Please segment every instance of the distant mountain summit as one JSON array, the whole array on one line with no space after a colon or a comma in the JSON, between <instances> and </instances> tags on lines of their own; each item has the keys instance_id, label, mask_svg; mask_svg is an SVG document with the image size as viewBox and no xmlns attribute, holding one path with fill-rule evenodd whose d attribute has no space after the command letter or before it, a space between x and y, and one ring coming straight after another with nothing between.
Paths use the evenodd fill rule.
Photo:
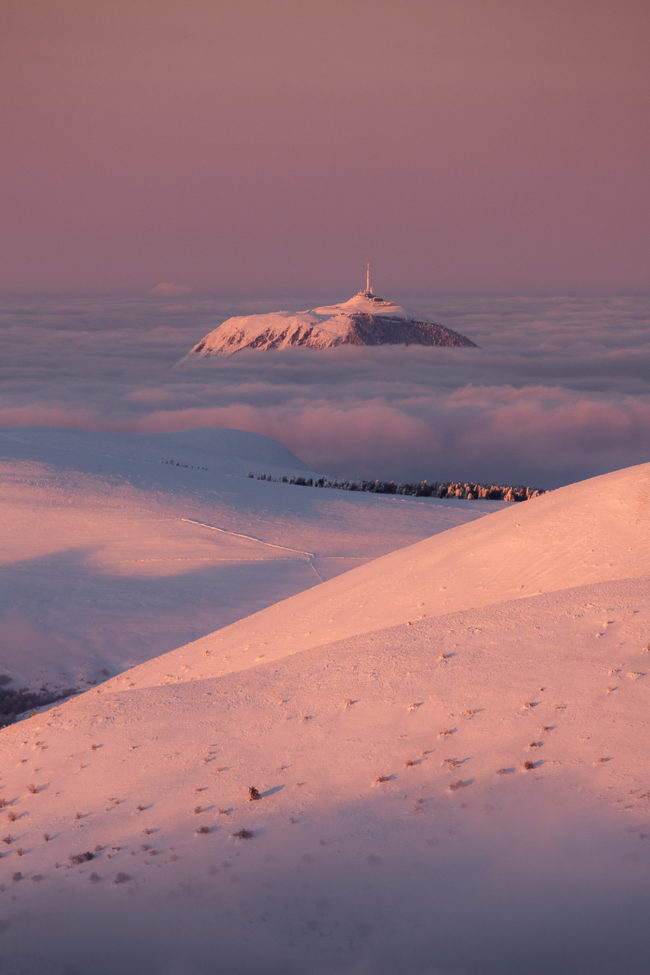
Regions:
<instances>
[{"instance_id":1,"label":"distant mountain summit","mask_svg":"<svg viewBox=\"0 0 650 975\"><path fill-rule=\"evenodd\" d=\"M360 346L393 345L412 345L458 347L476 347L474 343L463 335L441 325L423 320L394 302L375 295L370 285L369 267L366 273L366 288L345 302L297 312L282 311L229 318L203 338L181 361L191 360L198 356L228 356L244 350L256 350L261 351L302 347L326 349L345 344Z\"/></svg>"}]
</instances>

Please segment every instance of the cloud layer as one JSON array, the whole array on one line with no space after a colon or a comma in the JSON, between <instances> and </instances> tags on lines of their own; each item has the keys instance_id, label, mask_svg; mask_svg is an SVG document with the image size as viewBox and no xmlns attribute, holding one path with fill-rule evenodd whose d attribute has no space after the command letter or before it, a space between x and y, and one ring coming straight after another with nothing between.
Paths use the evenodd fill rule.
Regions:
<instances>
[{"instance_id":1,"label":"cloud layer","mask_svg":"<svg viewBox=\"0 0 650 975\"><path fill-rule=\"evenodd\" d=\"M641 298L453 299L414 301L418 311L469 336L480 349L381 348L253 354L176 366L191 345L229 314L255 309L186 296L173 305L164 298L144 300L5 301L0 311L0 375L3 387L0 425L55 425L117 431L144 432L220 426L246 429L279 439L315 469L336 475L410 479L464 478L529 483L545 488L647 460L650 441L650 300ZM283 307L305 306L288 298Z\"/></svg>"}]
</instances>

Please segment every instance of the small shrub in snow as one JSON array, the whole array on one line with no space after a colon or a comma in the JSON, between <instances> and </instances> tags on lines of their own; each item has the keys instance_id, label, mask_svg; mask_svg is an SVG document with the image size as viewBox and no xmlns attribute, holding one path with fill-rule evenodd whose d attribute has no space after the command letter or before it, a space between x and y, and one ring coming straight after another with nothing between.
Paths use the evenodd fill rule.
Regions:
<instances>
[{"instance_id":1,"label":"small shrub in snow","mask_svg":"<svg viewBox=\"0 0 650 975\"><path fill-rule=\"evenodd\" d=\"M117 884L121 884L126 883L131 880L131 876L127 873L123 872L118 872L113 883Z\"/></svg>"},{"instance_id":2,"label":"small shrub in snow","mask_svg":"<svg viewBox=\"0 0 650 975\"><path fill-rule=\"evenodd\" d=\"M249 801L255 801L261 798L260 794L257 788L252 785L249 789Z\"/></svg>"},{"instance_id":3,"label":"small shrub in snow","mask_svg":"<svg viewBox=\"0 0 650 975\"><path fill-rule=\"evenodd\" d=\"M462 780L459 779L449 784L448 789L451 791L456 791L466 786L466 783Z\"/></svg>"},{"instance_id":4,"label":"small shrub in snow","mask_svg":"<svg viewBox=\"0 0 650 975\"><path fill-rule=\"evenodd\" d=\"M209 834L211 831L211 827L204 825L197 827L196 832L197 834L202 835Z\"/></svg>"},{"instance_id":5,"label":"small shrub in snow","mask_svg":"<svg viewBox=\"0 0 650 975\"><path fill-rule=\"evenodd\" d=\"M391 780L392 777L387 775L380 775L375 779L375 783L378 784L384 783Z\"/></svg>"},{"instance_id":6,"label":"small shrub in snow","mask_svg":"<svg viewBox=\"0 0 650 975\"><path fill-rule=\"evenodd\" d=\"M254 833L251 829L242 828L233 834L234 838L245 839L250 839L254 837Z\"/></svg>"},{"instance_id":7,"label":"small shrub in snow","mask_svg":"<svg viewBox=\"0 0 650 975\"><path fill-rule=\"evenodd\" d=\"M14 839L10 834L7 835L3 837L3 842L8 845L12 843L13 843Z\"/></svg>"},{"instance_id":8,"label":"small shrub in snow","mask_svg":"<svg viewBox=\"0 0 650 975\"><path fill-rule=\"evenodd\" d=\"M199 814L203 812L203 807L200 805L198 805L194 807L194 814Z\"/></svg>"},{"instance_id":9,"label":"small shrub in snow","mask_svg":"<svg viewBox=\"0 0 650 975\"><path fill-rule=\"evenodd\" d=\"M27 788L30 793L33 794L37 794L39 790L39 787L34 783L30 783Z\"/></svg>"},{"instance_id":10,"label":"small shrub in snow","mask_svg":"<svg viewBox=\"0 0 650 975\"><path fill-rule=\"evenodd\" d=\"M447 758L443 760L442 765L448 770L450 770L458 767L462 764L461 761L455 758Z\"/></svg>"},{"instance_id":11,"label":"small shrub in snow","mask_svg":"<svg viewBox=\"0 0 650 975\"><path fill-rule=\"evenodd\" d=\"M525 761L523 766L524 770L531 770L535 768L535 764L532 760L529 760Z\"/></svg>"},{"instance_id":12,"label":"small shrub in snow","mask_svg":"<svg viewBox=\"0 0 650 975\"><path fill-rule=\"evenodd\" d=\"M8 820L12 822L16 821L18 817L18 814L14 811L9 811L7 815Z\"/></svg>"},{"instance_id":13,"label":"small shrub in snow","mask_svg":"<svg viewBox=\"0 0 650 975\"><path fill-rule=\"evenodd\" d=\"M81 864L90 860L94 859L94 853L90 851L86 851L78 854L70 855L71 864L76 865Z\"/></svg>"}]
</instances>

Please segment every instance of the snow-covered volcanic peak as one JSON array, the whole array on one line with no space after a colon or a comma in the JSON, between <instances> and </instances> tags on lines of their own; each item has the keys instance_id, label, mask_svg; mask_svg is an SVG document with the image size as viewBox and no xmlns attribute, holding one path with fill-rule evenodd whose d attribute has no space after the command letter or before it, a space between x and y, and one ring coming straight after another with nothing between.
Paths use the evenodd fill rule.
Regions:
<instances>
[{"instance_id":1,"label":"snow-covered volcanic peak","mask_svg":"<svg viewBox=\"0 0 650 975\"><path fill-rule=\"evenodd\" d=\"M475 347L474 343L462 335L436 323L427 322L402 306L377 296L368 287L347 301L297 312L282 311L229 318L203 338L182 361L191 360L197 356L230 355L243 350L271 350L298 347L325 349L345 344L361 346L412 344L427 346Z\"/></svg>"}]
</instances>

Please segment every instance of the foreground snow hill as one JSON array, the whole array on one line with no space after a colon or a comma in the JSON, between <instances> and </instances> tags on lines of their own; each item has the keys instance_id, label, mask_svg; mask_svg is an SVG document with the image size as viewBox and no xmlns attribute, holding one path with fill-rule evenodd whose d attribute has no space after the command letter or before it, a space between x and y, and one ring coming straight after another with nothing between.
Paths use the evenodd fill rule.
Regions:
<instances>
[{"instance_id":1,"label":"foreground snow hill","mask_svg":"<svg viewBox=\"0 0 650 975\"><path fill-rule=\"evenodd\" d=\"M650 635L650 464L571 486L395 552L140 667L0 733L1 779L0 942L6 973L242 973L491 973L647 973L647 892L650 875L649 647Z\"/></svg>"},{"instance_id":2,"label":"foreground snow hill","mask_svg":"<svg viewBox=\"0 0 650 975\"><path fill-rule=\"evenodd\" d=\"M648 539L650 535L650 465L643 465L559 489L522 505L506 508L475 524L464 525L385 556L206 637L130 672L127 679L139 685L164 680L171 668L177 681L252 666L262 655L267 661L326 643L401 624L587 584L645 576L648 572Z\"/></svg>"},{"instance_id":3,"label":"foreground snow hill","mask_svg":"<svg viewBox=\"0 0 650 975\"><path fill-rule=\"evenodd\" d=\"M368 287L345 302L298 312L281 311L229 318L208 334L190 350L181 362L196 361L197 357L228 356L244 350L264 351L297 347L305 347L322 350L343 345L365 346L402 344L430 346L475 347L474 343L464 336L439 324L423 321L418 315L391 301L375 296L368 283Z\"/></svg>"},{"instance_id":4,"label":"foreground snow hill","mask_svg":"<svg viewBox=\"0 0 650 975\"><path fill-rule=\"evenodd\" d=\"M0 677L12 677L12 687L60 689L84 686L204 634L394 548L494 510L491 502L440 502L379 498L255 481L248 473L310 474L305 465L279 442L237 430L193 430L171 433L131 435L50 428L0 428L0 514L3 547L0 556Z\"/></svg>"}]
</instances>

